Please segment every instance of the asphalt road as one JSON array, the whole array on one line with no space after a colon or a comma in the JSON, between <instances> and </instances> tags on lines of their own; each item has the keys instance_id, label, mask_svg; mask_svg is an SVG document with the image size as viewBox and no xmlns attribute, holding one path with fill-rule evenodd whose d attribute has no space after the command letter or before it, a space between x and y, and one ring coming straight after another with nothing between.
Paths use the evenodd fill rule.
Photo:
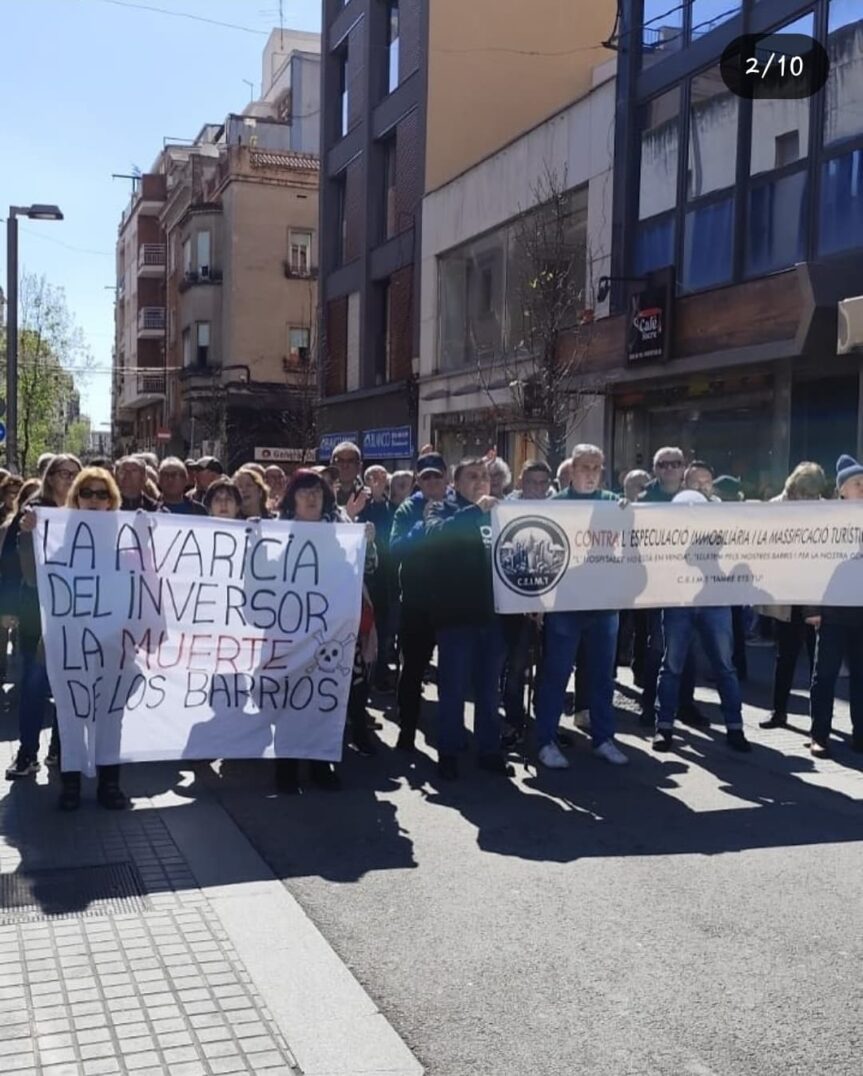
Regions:
<instances>
[{"instance_id":1,"label":"asphalt road","mask_svg":"<svg viewBox=\"0 0 863 1076\"><path fill-rule=\"evenodd\" d=\"M468 764L458 785L439 784L426 746L413 765L386 746L375 760L348 758L343 792L274 798L261 765L231 764L221 777L206 775L229 810L433 1076L545 1074L709 1076L842 1076L861 1073L863 918L863 760L837 739L834 761L812 762L797 731L757 731L771 652L749 652L760 675L747 689L746 724L757 748L746 758L728 753L718 724L707 734L686 730L676 754L655 756L635 722L632 702L620 695L620 740L633 762L620 770L593 759L579 736L570 772L536 772L519 764L513 781L473 772ZM382 739L393 745L396 730L386 718ZM848 733L847 708L840 703L839 733ZM429 701L424 719L432 729L435 706ZM716 699L710 690L699 690L700 700ZM719 722L718 707L704 708Z\"/></svg>"}]
</instances>

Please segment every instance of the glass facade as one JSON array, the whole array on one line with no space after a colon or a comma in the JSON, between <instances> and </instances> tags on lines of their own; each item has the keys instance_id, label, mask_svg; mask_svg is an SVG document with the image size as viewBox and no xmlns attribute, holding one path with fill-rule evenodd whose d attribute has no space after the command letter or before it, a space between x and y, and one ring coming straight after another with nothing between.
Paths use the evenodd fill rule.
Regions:
<instances>
[{"instance_id":1,"label":"glass facade","mask_svg":"<svg viewBox=\"0 0 863 1076\"><path fill-rule=\"evenodd\" d=\"M863 0L811 0L811 4L757 0L643 0L643 24L635 28L642 46L635 104L638 187L632 194L627 273L636 275L671 264L677 265L678 291L685 293L778 271L799 262L863 247ZM727 91L716 63L727 43L745 30L769 38L778 33L819 37L830 56L830 74L824 90L800 100L743 100Z\"/></svg>"}]
</instances>

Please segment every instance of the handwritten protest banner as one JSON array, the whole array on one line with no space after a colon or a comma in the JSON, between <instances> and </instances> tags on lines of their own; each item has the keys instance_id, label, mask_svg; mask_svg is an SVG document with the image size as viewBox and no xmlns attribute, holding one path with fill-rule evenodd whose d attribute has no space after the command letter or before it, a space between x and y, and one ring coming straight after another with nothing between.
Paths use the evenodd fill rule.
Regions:
<instances>
[{"instance_id":1,"label":"handwritten protest banner","mask_svg":"<svg viewBox=\"0 0 863 1076\"><path fill-rule=\"evenodd\" d=\"M156 514L38 509L34 544L47 669L57 709L64 768L93 773L96 764L180 758L249 758L283 756L339 760L361 604L365 535L361 525L234 521Z\"/></svg>"},{"instance_id":2,"label":"handwritten protest banner","mask_svg":"<svg viewBox=\"0 0 863 1076\"><path fill-rule=\"evenodd\" d=\"M721 504L629 504L623 507L612 502L551 500L502 502L492 513L495 606L500 613L683 606L793 605L863 605L863 505L840 501Z\"/></svg>"}]
</instances>

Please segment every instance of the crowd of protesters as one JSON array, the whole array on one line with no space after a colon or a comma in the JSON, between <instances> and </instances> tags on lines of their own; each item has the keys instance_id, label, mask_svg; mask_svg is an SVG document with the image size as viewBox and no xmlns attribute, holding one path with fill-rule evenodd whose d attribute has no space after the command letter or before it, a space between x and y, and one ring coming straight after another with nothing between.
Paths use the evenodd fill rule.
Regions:
<instances>
[{"instance_id":1,"label":"crowd of protesters","mask_svg":"<svg viewBox=\"0 0 863 1076\"><path fill-rule=\"evenodd\" d=\"M743 728L741 682L747 677L746 642L758 625L769 625L777 649L772 713L760 726L771 730L788 725L788 704L798 660L804 649L810 666L811 755L828 755L836 683L845 661L849 675L853 750L863 752L863 608L764 607L756 610L687 606L662 609L498 615L493 607L490 511L503 499L673 503L743 499L742 483L670 445L655 451L652 474L637 468L619 476L617 493L603 487L605 460L599 446L579 444L555 472L541 458L525 462L515 482L507 463L494 454L462 460L451 468L431 444L423 447L412 470L389 472L381 465L364 466L359 446L345 441L334 448L329 464L286 472L278 465L245 464L229 477L218 459L159 459L151 452L83 463L72 455L44 455L38 462L38 475L27 479L0 470L0 673L6 681L8 654L18 654L16 692L20 746L5 776L12 781L37 773L40 737L50 692L45 662L33 548L36 506L108 511L157 512L251 520L273 518L304 523L364 523L367 535L363 598L347 711L346 736L359 755L374 755L378 745L368 707L370 691L395 694L399 752L415 752L425 685L434 674L437 686L437 767L442 780L456 780L466 746L465 703L473 700L476 766L491 773L509 775L511 752L523 751L530 717L537 761L548 769L567 769L571 737L558 726L567 707L590 736L595 757L617 767L629 761L615 739L614 693L618 667L629 664L641 701L641 724L651 729L655 751L673 750L675 722L702 728L710 723L695 704L697 636L718 692L728 748L739 753L751 750ZM818 464L800 463L776 500L863 499L863 465L845 455L837 462L835 491ZM74 811L81 802L81 775L62 768L62 753L55 720L45 764L60 770L60 808ZM118 766L99 766L97 800L109 810L127 806ZM275 770L278 791L298 793L302 769L297 759L279 758ZM336 766L312 761L308 768L309 780L325 789L340 787ZM575 695L566 695L574 671Z\"/></svg>"}]
</instances>

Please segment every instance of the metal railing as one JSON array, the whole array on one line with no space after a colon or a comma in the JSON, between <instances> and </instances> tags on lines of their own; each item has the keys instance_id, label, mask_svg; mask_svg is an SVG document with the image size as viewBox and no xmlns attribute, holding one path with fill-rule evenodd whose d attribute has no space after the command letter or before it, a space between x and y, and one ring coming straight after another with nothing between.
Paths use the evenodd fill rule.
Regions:
<instances>
[{"instance_id":1,"label":"metal railing","mask_svg":"<svg viewBox=\"0 0 863 1076\"><path fill-rule=\"evenodd\" d=\"M166 245L162 243L144 243L139 246L138 263L139 269L146 267L164 267L166 263Z\"/></svg>"},{"instance_id":2,"label":"metal railing","mask_svg":"<svg viewBox=\"0 0 863 1076\"><path fill-rule=\"evenodd\" d=\"M139 331L153 330L159 330L164 331L166 324L166 312L164 307L142 307L138 313L138 327Z\"/></svg>"}]
</instances>

